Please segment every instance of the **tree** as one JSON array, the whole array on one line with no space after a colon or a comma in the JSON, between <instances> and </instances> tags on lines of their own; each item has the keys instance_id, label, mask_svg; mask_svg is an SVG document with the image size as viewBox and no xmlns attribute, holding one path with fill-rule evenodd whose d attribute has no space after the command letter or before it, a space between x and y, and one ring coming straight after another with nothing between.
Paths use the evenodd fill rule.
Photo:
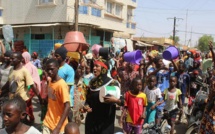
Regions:
<instances>
[{"instance_id":1,"label":"tree","mask_svg":"<svg viewBox=\"0 0 215 134\"><path fill-rule=\"evenodd\" d=\"M175 45L178 45L178 43L180 40L178 36L175 36ZM173 36L171 36L168 38L173 40Z\"/></svg>"},{"instance_id":2,"label":"tree","mask_svg":"<svg viewBox=\"0 0 215 134\"><path fill-rule=\"evenodd\" d=\"M212 41L213 43L214 39L212 36L207 35L203 35L203 36L199 38L198 43L198 49L203 52L208 51L209 51L209 41Z\"/></svg>"}]
</instances>

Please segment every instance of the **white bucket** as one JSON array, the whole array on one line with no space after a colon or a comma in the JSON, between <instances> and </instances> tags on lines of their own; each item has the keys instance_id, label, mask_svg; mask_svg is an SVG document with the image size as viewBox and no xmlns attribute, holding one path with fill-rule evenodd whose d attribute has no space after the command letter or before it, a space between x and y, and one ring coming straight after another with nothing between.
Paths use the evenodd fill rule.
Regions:
<instances>
[{"instance_id":1,"label":"white bucket","mask_svg":"<svg viewBox=\"0 0 215 134\"><path fill-rule=\"evenodd\" d=\"M110 95L112 95L118 99L120 98L120 88L116 86L104 86L102 87L101 87L99 95L100 102L104 102L104 97L109 94Z\"/></svg>"}]
</instances>

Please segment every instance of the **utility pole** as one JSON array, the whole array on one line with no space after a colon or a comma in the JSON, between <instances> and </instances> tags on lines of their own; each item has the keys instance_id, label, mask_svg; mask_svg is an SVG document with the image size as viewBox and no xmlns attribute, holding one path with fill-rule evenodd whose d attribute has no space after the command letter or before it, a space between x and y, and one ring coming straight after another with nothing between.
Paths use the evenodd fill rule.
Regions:
<instances>
[{"instance_id":1,"label":"utility pole","mask_svg":"<svg viewBox=\"0 0 215 134\"><path fill-rule=\"evenodd\" d=\"M75 0L75 25L74 23L75 27L75 31L78 31L78 21L79 7L79 0Z\"/></svg>"},{"instance_id":2,"label":"utility pole","mask_svg":"<svg viewBox=\"0 0 215 134\"><path fill-rule=\"evenodd\" d=\"M176 25L176 20L181 20L179 19L184 20L182 18L178 18L174 17L175 18L167 18L170 19L174 19L173 28L173 45L175 45L175 39L176 27L175 29Z\"/></svg>"},{"instance_id":3,"label":"utility pole","mask_svg":"<svg viewBox=\"0 0 215 134\"><path fill-rule=\"evenodd\" d=\"M186 44L187 42L186 43L187 39L187 24L188 14L188 10L187 8L186 15L186 20L185 31L185 44L183 45L189 46Z\"/></svg>"}]
</instances>

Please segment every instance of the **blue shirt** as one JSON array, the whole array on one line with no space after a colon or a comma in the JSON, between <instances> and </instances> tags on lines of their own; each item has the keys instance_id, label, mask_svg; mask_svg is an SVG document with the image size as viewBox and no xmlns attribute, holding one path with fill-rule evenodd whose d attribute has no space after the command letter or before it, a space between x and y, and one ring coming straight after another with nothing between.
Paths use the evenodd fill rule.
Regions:
<instances>
[{"instance_id":1,"label":"blue shirt","mask_svg":"<svg viewBox=\"0 0 215 134\"><path fill-rule=\"evenodd\" d=\"M190 76L186 73L181 73L183 74L176 73L176 77L178 78L178 83L177 88L179 88L181 90L182 94L185 94L188 86L190 83Z\"/></svg>"},{"instance_id":2,"label":"blue shirt","mask_svg":"<svg viewBox=\"0 0 215 134\"><path fill-rule=\"evenodd\" d=\"M37 67L37 68L41 68L40 60L38 59L34 60L36 61L32 61L33 65Z\"/></svg>"},{"instance_id":3,"label":"blue shirt","mask_svg":"<svg viewBox=\"0 0 215 134\"><path fill-rule=\"evenodd\" d=\"M61 67L60 67L58 71L58 75L63 79L64 79L67 84L67 85L71 86L70 91L70 100L71 106L74 106L74 79L75 73L73 68L66 63Z\"/></svg>"}]
</instances>

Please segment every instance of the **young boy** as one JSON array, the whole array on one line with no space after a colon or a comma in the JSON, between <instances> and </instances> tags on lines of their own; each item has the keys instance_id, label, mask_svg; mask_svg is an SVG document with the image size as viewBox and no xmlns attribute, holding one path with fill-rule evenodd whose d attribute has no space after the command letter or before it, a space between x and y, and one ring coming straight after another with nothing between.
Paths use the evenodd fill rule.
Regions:
<instances>
[{"instance_id":1,"label":"young boy","mask_svg":"<svg viewBox=\"0 0 215 134\"><path fill-rule=\"evenodd\" d=\"M176 88L177 82L177 78L173 76L171 78L170 76L169 88L164 90L164 102L165 100L164 112L165 114L165 111L169 111L167 112L172 114L169 114L167 118L168 122L168 124L172 125L171 126L171 129L170 134L174 134L175 121L176 119L177 113L176 109L179 108L181 111L182 109L181 92L181 90ZM173 112L174 110L174 114Z\"/></svg>"},{"instance_id":2,"label":"young boy","mask_svg":"<svg viewBox=\"0 0 215 134\"><path fill-rule=\"evenodd\" d=\"M58 71L59 65L56 59L51 59L46 62L46 71L48 74L50 80L51 78L50 83L48 89L48 108L43 124L44 122L43 134L63 134L64 130L65 127L68 122L67 117L69 112L70 106L69 90L68 86L64 80L58 76Z\"/></svg>"},{"instance_id":3,"label":"young boy","mask_svg":"<svg viewBox=\"0 0 215 134\"><path fill-rule=\"evenodd\" d=\"M128 115L127 113L126 121L125 125L123 127L124 131L129 134L130 134L133 130L135 134L141 134L142 132L142 126L144 122L144 118L146 117L145 112L147 104L147 100L146 96L142 91L141 93L142 87L142 82L140 78L134 78L131 83L131 87L129 92L128 90L125 94L125 108L122 115L124 115L125 115L126 111L127 111ZM121 117L121 121L122 119L123 116Z\"/></svg>"},{"instance_id":4,"label":"young boy","mask_svg":"<svg viewBox=\"0 0 215 134\"><path fill-rule=\"evenodd\" d=\"M26 115L26 104L24 100L19 96L17 96L12 99L6 102L5 103L3 106L3 114L2 114L4 122L5 129L0 130L0 134L41 134L37 129L32 126L28 126L25 124L21 122L25 117Z\"/></svg>"},{"instance_id":5,"label":"young boy","mask_svg":"<svg viewBox=\"0 0 215 134\"><path fill-rule=\"evenodd\" d=\"M71 122L67 124L65 128L65 134L80 134L79 127L76 123Z\"/></svg>"},{"instance_id":6,"label":"young boy","mask_svg":"<svg viewBox=\"0 0 215 134\"><path fill-rule=\"evenodd\" d=\"M182 93L181 95L182 103L184 106L185 102L185 98L187 96L188 98L188 91L190 87L190 77L188 73L187 75L186 68L185 64L179 64L178 71L176 74L176 76L178 80L177 89L178 87L181 91ZM181 122L181 118L183 114L183 113L182 111L179 115L178 122L179 123Z\"/></svg>"},{"instance_id":7,"label":"young boy","mask_svg":"<svg viewBox=\"0 0 215 134\"><path fill-rule=\"evenodd\" d=\"M161 104L162 103L158 100L163 96L161 96L161 92L159 88L156 87L157 81L156 76L153 75L148 78L148 83L145 89L144 88L144 92L146 95L148 104L146 108L147 112L146 123L151 123L155 122L156 108L157 106Z\"/></svg>"}]
</instances>

